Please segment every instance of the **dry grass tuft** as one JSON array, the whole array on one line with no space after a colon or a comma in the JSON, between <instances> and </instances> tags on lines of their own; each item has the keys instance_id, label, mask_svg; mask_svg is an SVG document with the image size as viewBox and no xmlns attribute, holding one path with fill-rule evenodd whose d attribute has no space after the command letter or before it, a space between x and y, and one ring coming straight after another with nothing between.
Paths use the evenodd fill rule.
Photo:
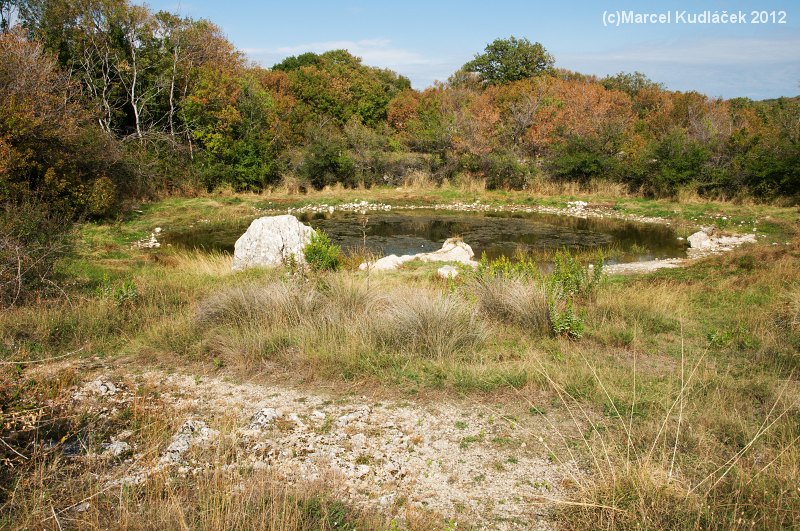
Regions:
<instances>
[{"instance_id":1,"label":"dry grass tuft","mask_svg":"<svg viewBox=\"0 0 800 531\"><path fill-rule=\"evenodd\" d=\"M402 188L413 190L422 190L434 188L436 184L432 176L428 171L418 170L413 170L405 175L402 180Z\"/></svg>"},{"instance_id":2,"label":"dry grass tuft","mask_svg":"<svg viewBox=\"0 0 800 531\"><path fill-rule=\"evenodd\" d=\"M550 315L547 290L543 284L524 279L498 276L483 276L475 279L470 285L471 291L476 295L478 308L487 318L503 323L513 323L525 329L533 335L544 335L550 332Z\"/></svg>"},{"instance_id":3,"label":"dry grass tuft","mask_svg":"<svg viewBox=\"0 0 800 531\"><path fill-rule=\"evenodd\" d=\"M785 310L784 314L786 318L786 323L791 331L796 333L800 332L800 286L796 286L785 293Z\"/></svg>"},{"instance_id":4,"label":"dry grass tuft","mask_svg":"<svg viewBox=\"0 0 800 531\"><path fill-rule=\"evenodd\" d=\"M480 347L486 336L486 331L483 325L477 318L475 310L462 300L453 295L436 293L425 290L399 290L393 293L388 309L372 322L372 329L376 342L386 348L391 348L427 358L439 359L456 357L471 353Z\"/></svg>"},{"instance_id":5,"label":"dry grass tuft","mask_svg":"<svg viewBox=\"0 0 800 531\"><path fill-rule=\"evenodd\" d=\"M230 275L232 272L232 255L216 252L189 251L175 254L173 257L176 267L185 273L197 275L220 276Z\"/></svg>"},{"instance_id":6,"label":"dry grass tuft","mask_svg":"<svg viewBox=\"0 0 800 531\"><path fill-rule=\"evenodd\" d=\"M272 281L264 284L257 283L227 288L213 295L202 302L197 310L197 318L200 324L236 324L240 325L255 324L266 326L284 325L295 326L310 318L317 312L321 302L319 292L299 282Z\"/></svg>"},{"instance_id":7,"label":"dry grass tuft","mask_svg":"<svg viewBox=\"0 0 800 531\"><path fill-rule=\"evenodd\" d=\"M245 366L257 360L291 360L281 354L293 351L292 360L313 365L321 361L339 366L347 360L353 362L365 354L389 353L393 356L405 354L424 359L451 360L472 354L481 347L486 336L486 327L479 319L473 305L454 294L444 294L436 289L421 288L413 290L386 285L370 286L365 279L342 273L323 278L318 286L302 281L257 283L227 288L206 299L198 307L196 321L211 353Z\"/></svg>"}]
</instances>

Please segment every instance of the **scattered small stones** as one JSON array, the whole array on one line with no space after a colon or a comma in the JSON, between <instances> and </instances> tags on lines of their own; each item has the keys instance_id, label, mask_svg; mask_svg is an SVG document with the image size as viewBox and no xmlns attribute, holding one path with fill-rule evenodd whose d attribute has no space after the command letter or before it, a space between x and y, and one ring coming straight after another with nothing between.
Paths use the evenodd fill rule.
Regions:
<instances>
[{"instance_id":1,"label":"scattered small stones","mask_svg":"<svg viewBox=\"0 0 800 531\"><path fill-rule=\"evenodd\" d=\"M134 248L145 249L149 249L160 248L161 244L158 240L157 236L164 230L160 227L156 227L151 233L149 237L138 240L133 245Z\"/></svg>"},{"instance_id":2,"label":"scattered small stones","mask_svg":"<svg viewBox=\"0 0 800 531\"><path fill-rule=\"evenodd\" d=\"M352 203L345 203L334 205L329 205L325 203L313 205L312 204L294 208L289 208L286 213L291 214L320 213L332 214L336 211L349 212L358 212L362 214L373 211L388 211L392 210L392 206L387 204L377 203L373 203L366 201L357 201Z\"/></svg>"},{"instance_id":3,"label":"scattered small stones","mask_svg":"<svg viewBox=\"0 0 800 531\"><path fill-rule=\"evenodd\" d=\"M270 427L279 416L279 415L275 409L269 407L265 407L260 410L253 416L249 425L250 429L258 429L262 430Z\"/></svg>"},{"instance_id":4,"label":"scattered small stones","mask_svg":"<svg viewBox=\"0 0 800 531\"><path fill-rule=\"evenodd\" d=\"M204 443L214 438L218 435L217 431L210 428L202 420L189 420L185 422L172 439L172 441L160 459L160 463L165 464L178 464L182 462L183 456L191 446Z\"/></svg>"},{"instance_id":5,"label":"scattered small stones","mask_svg":"<svg viewBox=\"0 0 800 531\"><path fill-rule=\"evenodd\" d=\"M516 213L540 213L571 216L585 219L590 218L610 218L643 223L670 224L670 220L664 218L641 216L619 212L600 205L591 205L584 201L567 202L565 208L541 205L522 205L518 204L504 205L493 205L482 203L479 199L471 203L456 202L445 204L436 204L432 207L422 206L411 206L402 208L409 210L427 209L472 212L490 212L497 213L501 212Z\"/></svg>"},{"instance_id":6,"label":"scattered small stones","mask_svg":"<svg viewBox=\"0 0 800 531\"><path fill-rule=\"evenodd\" d=\"M688 253L689 258L697 258L713 254L730 251L746 243L756 243L757 239L755 234L729 235L718 235L713 227L703 227L701 230L689 236L688 239L690 246Z\"/></svg>"},{"instance_id":7,"label":"scattered small stones","mask_svg":"<svg viewBox=\"0 0 800 531\"><path fill-rule=\"evenodd\" d=\"M520 522L510 528L548 528L543 513L532 514L529 499L542 496L561 498L564 480L582 475L574 461L554 462L549 460L550 451L558 448L558 438L544 420L507 421L467 404L439 402L435 404L396 402L369 403L366 397L338 398L319 393L262 384L235 384L216 378L204 378L199 384L191 375L146 373L149 387L161 387L160 397L177 410L192 411L193 417L206 419L239 411L240 426L223 436L239 439L229 462L219 463L215 451L195 451L189 460L186 455L188 448L219 435L199 420L186 421L157 465L128 468L126 477L113 484L143 483L157 470L167 470L178 477L199 474L217 467L223 470L268 470L295 487L335 476L338 495L349 503L365 507L379 507L395 515L398 509L397 501L447 515L458 515L458 524L496 527L496 522ZM489 500L504 500L501 504L486 505ZM566 422L553 416L548 422Z\"/></svg>"},{"instance_id":8,"label":"scattered small stones","mask_svg":"<svg viewBox=\"0 0 800 531\"><path fill-rule=\"evenodd\" d=\"M588 202L582 201L572 201L567 203L567 210L571 213L575 214L579 213L583 213L586 207L588 207Z\"/></svg>"},{"instance_id":9,"label":"scattered small stones","mask_svg":"<svg viewBox=\"0 0 800 531\"><path fill-rule=\"evenodd\" d=\"M78 399L82 399L92 395L101 396L110 396L115 395L119 392L119 388L111 381L105 381L99 378L87 383L73 395L73 398Z\"/></svg>"},{"instance_id":10,"label":"scattered small stones","mask_svg":"<svg viewBox=\"0 0 800 531\"><path fill-rule=\"evenodd\" d=\"M122 441L116 440L112 440L112 442L102 444L103 452L104 455L110 455L111 457L118 458L130 453L132 449L129 443Z\"/></svg>"},{"instance_id":11,"label":"scattered small stones","mask_svg":"<svg viewBox=\"0 0 800 531\"><path fill-rule=\"evenodd\" d=\"M653 272L661 269L665 269L681 267L687 260L673 257L669 259L660 259L636 262L616 264L604 266L603 271L608 274L641 274Z\"/></svg>"}]
</instances>

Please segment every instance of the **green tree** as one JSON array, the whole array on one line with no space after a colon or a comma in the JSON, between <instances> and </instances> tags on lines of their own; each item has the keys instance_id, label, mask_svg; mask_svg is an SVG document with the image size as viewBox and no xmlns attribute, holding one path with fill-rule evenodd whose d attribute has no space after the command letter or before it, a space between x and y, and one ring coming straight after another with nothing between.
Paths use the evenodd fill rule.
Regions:
<instances>
[{"instance_id":1,"label":"green tree","mask_svg":"<svg viewBox=\"0 0 800 531\"><path fill-rule=\"evenodd\" d=\"M641 72L636 71L632 73L621 72L613 76L607 76L602 79L601 83L607 90L619 90L626 93L632 97L636 96L644 89L652 88L664 90L663 84L653 81Z\"/></svg>"},{"instance_id":2,"label":"green tree","mask_svg":"<svg viewBox=\"0 0 800 531\"><path fill-rule=\"evenodd\" d=\"M320 56L312 52L307 52L297 56L291 56L276 64L271 68L274 70L287 72L299 69L300 67L313 66L317 67L321 65L321 61Z\"/></svg>"},{"instance_id":3,"label":"green tree","mask_svg":"<svg viewBox=\"0 0 800 531\"><path fill-rule=\"evenodd\" d=\"M314 132L314 137L309 146L307 146L301 170L315 188L319 189L339 182L349 186L355 186L356 167L347 149L345 139L334 130L325 129Z\"/></svg>"},{"instance_id":4,"label":"green tree","mask_svg":"<svg viewBox=\"0 0 800 531\"><path fill-rule=\"evenodd\" d=\"M507 39L498 39L487 45L483 54L477 54L474 59L464 65L463 70L477 73L485 84L492 85L512 82L551 72L555 61L554 57L539 42L531 43L528 39L511 36Z\"/></svg>"}]
</instances>

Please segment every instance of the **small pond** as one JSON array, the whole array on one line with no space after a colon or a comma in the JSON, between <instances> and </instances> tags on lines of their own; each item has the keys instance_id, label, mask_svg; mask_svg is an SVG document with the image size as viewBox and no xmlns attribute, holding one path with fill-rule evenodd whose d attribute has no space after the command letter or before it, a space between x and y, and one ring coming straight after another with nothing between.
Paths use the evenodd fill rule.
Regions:
<instances>
[{"instance_id":1,"label":"small pond","mask_svg":"<svg viewBox=\"0 0 800 531\"><path fill-rule=\"evenodd\" d=\"M678 239L674 231L666 226L599 218L583 219L575 217L536 213L520 213L448 212L428 210L397 210L388 212L370 212L365 216L355 213L309 214L298 216L302 221L329 234L332 240L346 250L363 247L365 229L367 249L381 256L391 254L403 255L437 250L448 237L459 236L474 249L477 258L483 253L492 259L505 255L511 257L519 250L528 253L566 248L572 250L607 248L613 250L611 262L629 262L664 258L685 257L686 244ZM252 219L244 219L225 223L199 223L189 228L165 230L162 240L166 243L187 248L211 250L232 253L235 241L247 228ZM362 221L366 216L367 220L365 228Z\"/></svg>"}]
</instances>

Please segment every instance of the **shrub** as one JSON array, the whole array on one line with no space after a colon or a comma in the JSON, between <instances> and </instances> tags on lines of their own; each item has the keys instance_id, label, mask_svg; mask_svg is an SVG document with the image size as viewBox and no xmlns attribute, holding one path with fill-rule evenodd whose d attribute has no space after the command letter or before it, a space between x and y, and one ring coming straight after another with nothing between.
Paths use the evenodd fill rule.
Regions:
<instances>
[{"instance_id":1,"label":"shrub","mask_svg":"<svg viewBox=\"0 0 800 531\"><path fill-rule=\"evenodd\" d=\"M519 161L516 156L510 153L491 153L482 163L484 173L486 177L486 185L487 189L525 189L534 173L531 167Z\"/></svg>"},{"instance_id":2,"label":"shrub","mask_svg":"<svg viewBox=\"0 0 800 531\"><path fill-rule=\"evenodd\" d=\"M578 295L588 296L593 293L596 288L604 279L603 270L604 265L603 257L599 256L593 265L592 271L580 262L567 250L557 252L554 258L554 268L550 278L552 287L557 296L569 298Z\"/></svg>"},{"instance_id":3,"label":"shrub","mask_svg":"<svg viewBox=\"0 0 800 531\"><path fill-rule=\"evenodd\" d=\"M575 311L572 299L568 299L562 310L560 309L555 301L550 308L550 318L552 325L553 334L564 336L574 340L578 340L583 336L585 329L585 311L577 312Z\"/></svg>"},{"instance_id":4,"label":"shrub","mask_svg":"<svg viewBox=\"0 0 800 531\"><path fill-rule=\"evenodd\" d=\"M303 250L304 256L306 261L312 270L317 271L335 271L341 266L341 251L340 247L332 243L329 236L320 230L312 234L310 241L305 246Z\"/></svg>"},{"instance_id":5,"label":"shrub","mask_svg":"<svg viewBox=\"0 0 800 531\"><path fill-rule=\"evenodd\" d=\"M53 284L51 279L57 261L68 253L71 247L72 236L70 223L65 223L63 216L54 215L43 204L30 200L23 203L13 204L7 203L0 211L0 305L11 306L35 294L45 287Z\"/></svg>"},{"instance_id":6,"label":"shrub","mask_svg":"<svg viewBox=\"0 0 800 531\"><path fill-rule=\"evenodd\" d=\"M588 137L570 136L553 148L553 153L547 165L551 175L559 181L577 181L585 187L593 179L605 177L614 173L616 163L616 159L608 153L600 138Z\"/></svg>"},{"instance_id":7,"label":"shrub","mask_svg":"<svg viewBox=\"0 0 800 531\"><path fill-rule=\"evenodd\" d=\"M307 147L300 172L308 178L312 185L318 189L337 183L342 183L347 186L355 186L356 166L349 154L346 146L342 140L334 136L326 137L322 136Z\"/></svg>"}]
</instances>

